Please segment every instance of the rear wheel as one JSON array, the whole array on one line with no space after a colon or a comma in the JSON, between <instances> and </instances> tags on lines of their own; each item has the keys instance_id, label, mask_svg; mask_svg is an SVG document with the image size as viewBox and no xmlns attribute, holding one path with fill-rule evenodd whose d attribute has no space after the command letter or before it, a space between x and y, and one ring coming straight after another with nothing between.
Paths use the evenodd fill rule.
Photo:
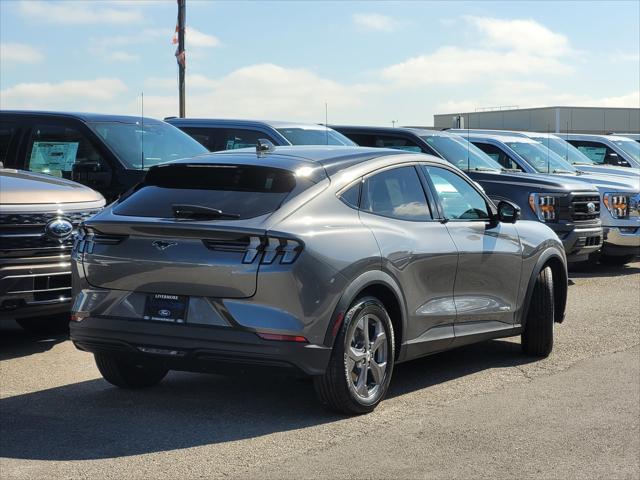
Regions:
<instances>
[{"instance_id":1,"label":"rear wheel","mask_svg":"<svg viewBox=\"0 0 640 480\"><path fill-rule=\"evenodd\" d=\"M41 317L26 318L16 319L16 323L29 332L35 335L52 334L61 334L68 333L69 323L69 313L63 313L65 314L52 315Z\"/></svg>"},{"instance_id":2,"label":"rear wheel","mask_svg":"<svg viewBox=\"0 0 640 480\"><path fill-rule=\"evenodd\" d=\"M600 259L601 263L614 266L622 266L633 261L635 257L635 255L614 256L602 255Z\"/></svg>"},{"instance_id":3,"label":"rear wheel","mask_svg":"<svg viewBox=\"0 0 640 480\"><path fill-rule=\"evenodd\" d=\"M353 414L361 414L371 412L384 397L390 384L395 359L394 334L391 321L382 303L374 297L364 297L356 301L346 313L343 324L336 339L331 358L325 374L314 378L314 386L321 401L331 409L342 413Z\"/></svg>"},{"instance_id":4,"label":"rear wheel","mask_svg":"<svg viewBox=\"0 0 640 480\"><path fill-rule=\"evenodd\" d=\"M541 271L536 279L527 317L524 330L521 336L522 348L525 354L534 356L545 357L551 353L553 346L554 306L554 294L552 272L551 268L547 266Z\"/></svg>"},{"instance_id":5,"label":"rear wheel","mask_svg":"<svg viewBox=\"0 0 640 480\"><path fill-rule=\"evenodd\" d=\"M112 355L98 353L94 355L97 367L105 380L114 385L123 388L132 389L149 387L158 384L165 377L168 372L165 368L139 363L132 360L116 357Z\"/></svg>"}]
</instances>

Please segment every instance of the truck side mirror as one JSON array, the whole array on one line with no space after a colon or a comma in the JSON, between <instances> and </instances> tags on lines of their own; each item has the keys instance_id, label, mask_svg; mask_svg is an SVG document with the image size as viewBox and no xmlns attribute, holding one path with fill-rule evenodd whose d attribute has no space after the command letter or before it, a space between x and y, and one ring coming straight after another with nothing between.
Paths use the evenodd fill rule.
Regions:
<instances>
[{"instance_id":1,"label":"truck side mirror","mask_svg":"<svg viewBox=\"0 0 640 480\"><path fill-rule=\"evenodd\" d=\"M498 218L501 223L515 223L520 217L520 208L512 202L506 201L502 200L504 201L500 201L497 207L498 214Z\"/></svg>"}]
</instances>

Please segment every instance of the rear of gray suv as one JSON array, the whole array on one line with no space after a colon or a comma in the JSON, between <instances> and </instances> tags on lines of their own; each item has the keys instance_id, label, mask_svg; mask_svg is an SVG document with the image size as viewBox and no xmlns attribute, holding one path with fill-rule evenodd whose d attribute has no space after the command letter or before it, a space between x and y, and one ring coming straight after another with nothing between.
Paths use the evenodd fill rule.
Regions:
<instances>
[{"instance_id":1,"label":"rear of gray suv","mask_svg":"<svg viewBox=\"0 0 640 480\"><path fill-rule=\"evenodd\" d=\"M386 394L395 363L486 339L521 335L524 353L537 356L549 356L553 345L553 323L563 321L567 290L566 258L562 244L552 230L538 222L518 221L518 207L506 201L495 206L475 183L456 168L435 157L392 150L339 147L287 147L270 150L223 152L152 167L140 185L85 223L73 252L74 301L70 331L76 347L93 353L103 378L120 387L139 388L157 384L169 370L230 371L236 366L291 370L312 376L320 399L332 408L349 414L370 412Z\"/></svg>"}]
</instances>

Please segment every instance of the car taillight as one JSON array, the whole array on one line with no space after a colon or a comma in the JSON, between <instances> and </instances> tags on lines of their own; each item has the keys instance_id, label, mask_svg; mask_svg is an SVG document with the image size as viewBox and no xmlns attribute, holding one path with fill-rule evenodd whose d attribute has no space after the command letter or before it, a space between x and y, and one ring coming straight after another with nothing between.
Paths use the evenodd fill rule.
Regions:
<instances>
[{"instance_id":1,"label":"car taillight","mask_svg":"<svg viewBox=\"0 0 640 480\"><path fill-rule=\"evenodd\" d=\"M284 264L291 264L296 260L303 248L302 244L296 240L273 237L268 237L264 238L258 237L250 237L243 259L243 263L250 264L259 259L259 263L264 264L273 264L279 257L279 263Z\"/></svg>"}]
</instances>

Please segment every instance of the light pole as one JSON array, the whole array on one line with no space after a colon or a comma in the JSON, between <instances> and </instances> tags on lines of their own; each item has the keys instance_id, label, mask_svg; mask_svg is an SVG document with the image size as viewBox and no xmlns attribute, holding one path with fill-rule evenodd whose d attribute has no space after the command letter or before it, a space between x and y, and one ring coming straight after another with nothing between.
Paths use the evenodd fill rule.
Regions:
<instances>
[{"instance_id":1,"label":"light pole","mask_svg":"<svg viewBox=\"0 0 640 480\"><path fill-rule=\"evenodd\" d=\"M179 80L178 78L179 94L179 117L184 119L185 115L185 66L186 62L185 53L185 32L186 10L186 0L177 0L178 6L178 47L176 54L178 64Z\"/></svg>"}]
</instances>

